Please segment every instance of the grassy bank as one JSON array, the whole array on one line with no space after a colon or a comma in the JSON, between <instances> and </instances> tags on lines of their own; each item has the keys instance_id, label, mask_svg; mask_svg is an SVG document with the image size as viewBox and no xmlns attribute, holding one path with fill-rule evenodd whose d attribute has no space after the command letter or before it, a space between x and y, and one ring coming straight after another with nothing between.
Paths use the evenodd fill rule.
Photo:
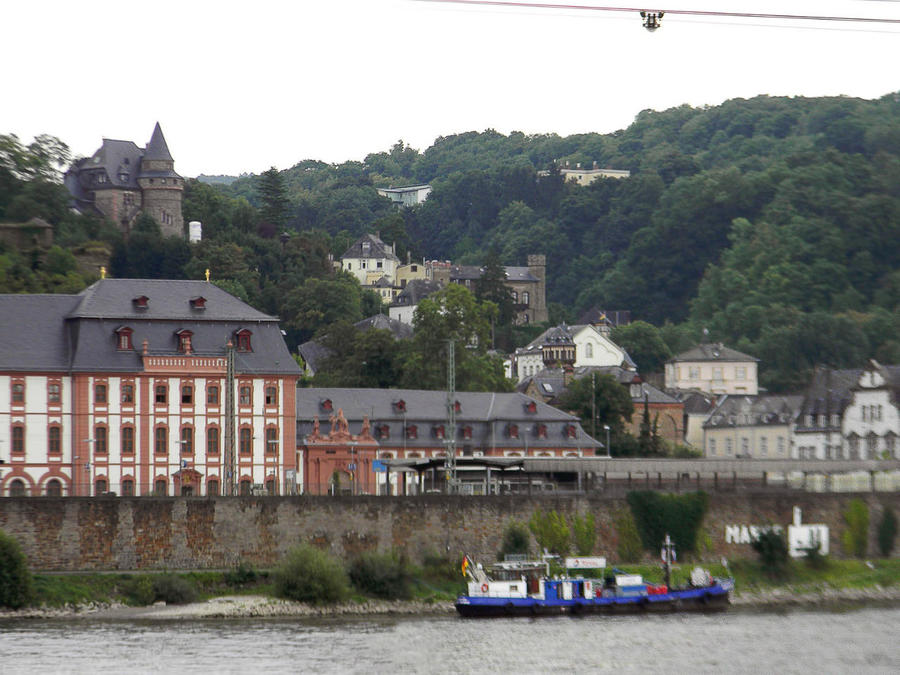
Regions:
<instances>
[{"instance_id":1,"label":"grassy bank","mask_svg":"<svg viewBox=\"0 0 900 675\"><path fill-rule=\"evenodd\" d=\"M78 573L34 575L35 605L51 608L95 604L121 604L140 607L163 599L170 603L201 601L227 595L273 595L273 586L268 572L246 567L226 572L147 573ZM771 578L757 561L749 560L732 560L727 569L720 564L706 566L715 576L732 576L736 579L736 594L752 594L776 589L797 594L831 590L900 586L900 559L876 559L868 563L858 560L826 560L822 568L814 568L802 561L792 561L783 577ZM434 568L412 568L412 600L429 603L451 602L464 588L464 581L457 569L455 574L436 574ZM647 581L660 582L664 577L659 565L622 565L630 572L641 573ZM673 568L673 584L686 583L693 565L686 564ZM356 590L352 593L352 601L364 602L373 598ZM156 591L170 595L160 598Z\"/></svg>"},{"instance_id":2,"label":"grassy bank","mask_svg":"<svg viewBox=\"0 0 900 675\"><path fill-rule=\"evenodd\" d=\"M814 567L802 560L791 560L783 576L773 577L758 561L746 559L731 560L727 568L721 564L702 565L715 576L729 576L735 578L736 594L753 593L778 589L798 593L806 593L826 589L866 588L894 586L900 586L900 559L842 560L825 558L821 567ZM641 573L647 581L658 582L663 581L663 571L660 565L627 565L627 569ZM686 583L689 579L693 564L675 566L672 576L673 585Z\"/></svg>"}]
</instances>

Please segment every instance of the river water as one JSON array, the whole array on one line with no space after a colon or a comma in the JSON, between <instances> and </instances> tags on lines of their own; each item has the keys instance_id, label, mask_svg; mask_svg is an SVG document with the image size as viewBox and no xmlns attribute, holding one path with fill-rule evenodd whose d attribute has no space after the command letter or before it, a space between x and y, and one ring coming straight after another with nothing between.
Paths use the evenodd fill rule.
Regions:
<instances>
[{"instance_id":1,"label":"river water","mask_svg":"<svg viewBox=\"0 0 900 675\"><path fill-rule=\"evenodd\" d=\"M243 619L190 621L36 620L0 620L0 673L141 673L148 672L215 673L297 672L330 673L548 673L552 672L753 673L900 673L900 608L777 612L733 609L723 613L649 616L466 620L451 616L407 618L305 619Z\"/></svg>"}]
</instances>

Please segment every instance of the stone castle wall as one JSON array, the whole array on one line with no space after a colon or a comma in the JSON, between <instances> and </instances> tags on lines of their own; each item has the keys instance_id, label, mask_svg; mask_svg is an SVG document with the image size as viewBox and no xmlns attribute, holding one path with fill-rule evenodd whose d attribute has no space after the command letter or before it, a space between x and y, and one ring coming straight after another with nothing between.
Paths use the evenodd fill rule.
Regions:
<instances>
[{"instance_id":1,"label":"stone castle wall","mask_svg":"<svg viewBox=\"0 0 900 675\"><path fill-rule=\"evenodd\" d=\"M346 559L361 551L401 549L416 561L429 552L459 555L464 552L480 560L491 561L499 548L504 529L511 520L527 522L536 509L560 511L571 521L575 514L594 513L598 535L595 555L606 555L611 565L616 563L617 534L614 525L615 514L628 507L624 500L599 496L551 497L467 497L430 495L406 498L360 497L185 498L0 498L0 529L17 538L35 570L129 570L230 568L243 560L262 567L274 565L294 545L308 541ZM785 527L792 521L794 506L801 507L803 523L829 525L831 555L843 556L840 537L844 529L843 514L851 497L863 498L870 508L870 553L876 555L875 531L885 504L900 512L900 493L849 495L759 492L710 495L710 506L701 535L704 559L754 556L748 544L726 543L726 528L773 524Z\"/></svg>"}]
</instances>

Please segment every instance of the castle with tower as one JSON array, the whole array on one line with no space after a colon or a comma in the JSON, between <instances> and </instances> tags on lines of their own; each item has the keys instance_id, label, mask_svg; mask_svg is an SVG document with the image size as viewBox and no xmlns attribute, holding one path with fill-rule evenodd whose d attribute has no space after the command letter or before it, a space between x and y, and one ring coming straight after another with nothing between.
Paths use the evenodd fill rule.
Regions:
<instances>
[{"instance_id":1,"label":"castle with tower","mask_svg":"<svg viewBox=\"0 0 900 675\"><path fill-rule=\"evenodd\" d=\"M142 149L131 141L104 139L102 145L92 156L77 160L65 175L65 184L72 195L75 208L84 213L99 213L111 219L127 235L140 212L149 214L158 222L164 236L184 236L184 222L182 214L184 179L174 171L174 162L158 122L148 144Z\"/></svg>"}]
</instances>

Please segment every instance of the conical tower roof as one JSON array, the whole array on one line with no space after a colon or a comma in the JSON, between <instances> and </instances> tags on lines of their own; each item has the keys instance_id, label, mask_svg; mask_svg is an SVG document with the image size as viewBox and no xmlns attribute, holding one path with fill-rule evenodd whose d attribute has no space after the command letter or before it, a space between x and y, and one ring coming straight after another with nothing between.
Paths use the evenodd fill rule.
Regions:
<instances>
[{"instance_id":1,"label":"conical tower roof","mask_svg":"<svg viewBox=\"0 0 900 675\"><path fill-rule=\"evenodd\" d=\"M144 159L149 160L159 160L174 161L171 155L164 137L159 123L157 122L150 140L146 147L144 155Z\"/></svg>"}]
</instances>

